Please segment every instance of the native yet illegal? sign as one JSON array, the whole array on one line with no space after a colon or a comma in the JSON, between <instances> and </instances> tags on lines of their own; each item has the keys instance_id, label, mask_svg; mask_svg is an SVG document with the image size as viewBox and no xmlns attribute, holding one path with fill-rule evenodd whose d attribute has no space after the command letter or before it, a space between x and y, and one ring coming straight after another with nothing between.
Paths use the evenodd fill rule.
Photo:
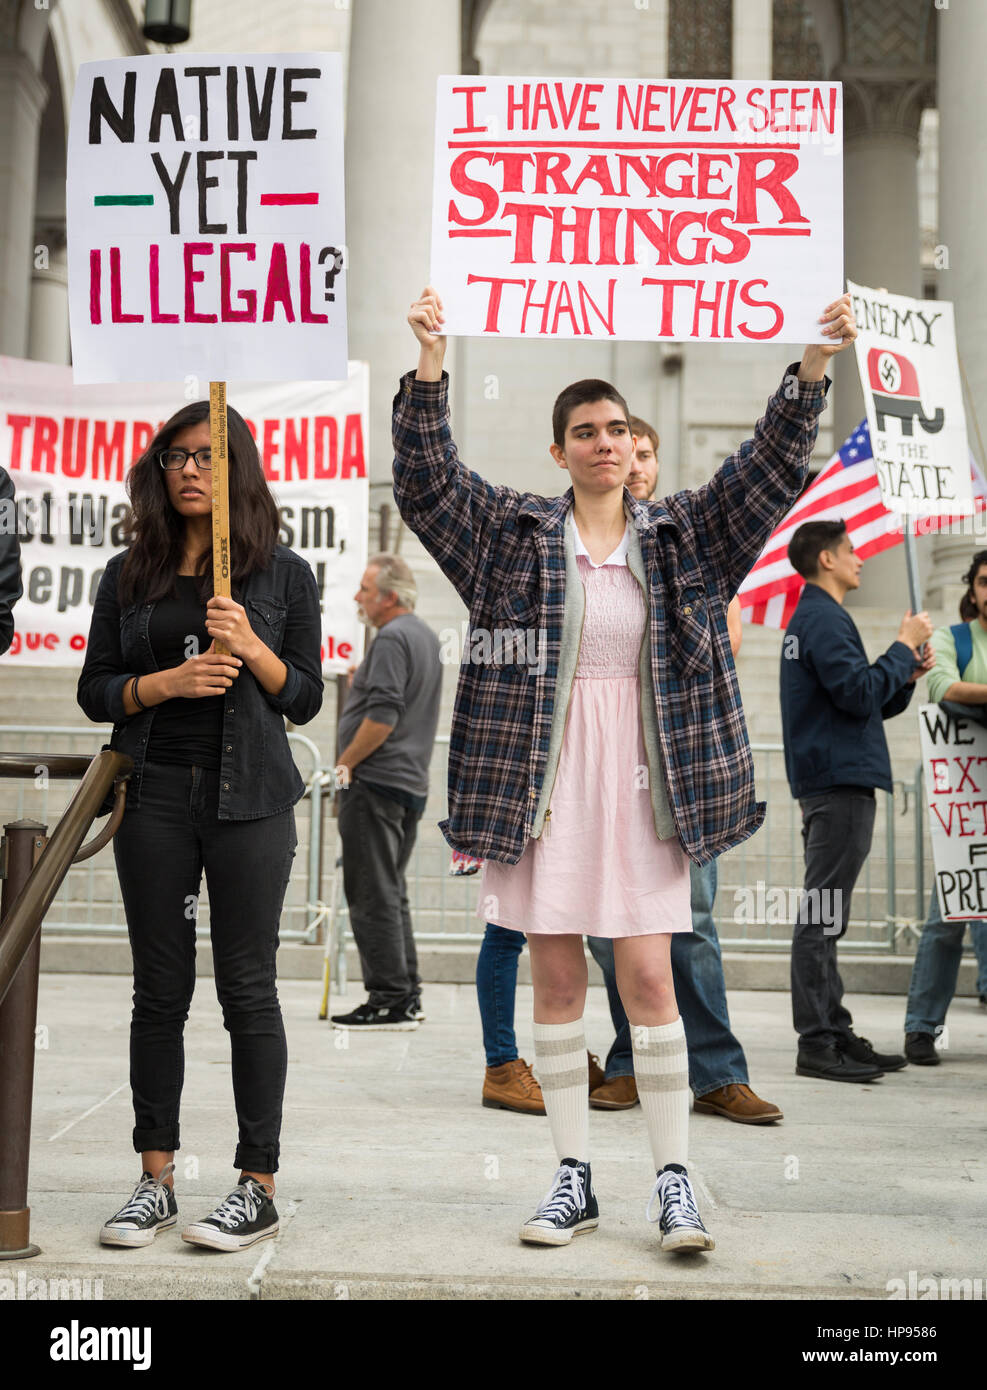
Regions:
<instances>
[{"instance_id":1,"label":"native yet illegal? sign","mask_svg":"<svg viewBox=\"0 0 987 1390\"><path fill-rule=\"evenodd\" d=\"M817 317L843 285L842 228L842 90L839 84L443 77L438 81L431 281L442 294L449 333L535 337L805 342L822 340Z\"/></svg>"},{"instance_id":2,"label":"native yet illegal? sign","mask_svg":"<svg viewBox=\"0 0 987 1390\"><path fill-rule=\"evenodd\" d=\"M235 378L239 380L347 379L345 291L341 68L338 53L130 58L82 65L77 79L70 122L67 193L71 333L76 383Z\"/></svg>"}]
</instances>

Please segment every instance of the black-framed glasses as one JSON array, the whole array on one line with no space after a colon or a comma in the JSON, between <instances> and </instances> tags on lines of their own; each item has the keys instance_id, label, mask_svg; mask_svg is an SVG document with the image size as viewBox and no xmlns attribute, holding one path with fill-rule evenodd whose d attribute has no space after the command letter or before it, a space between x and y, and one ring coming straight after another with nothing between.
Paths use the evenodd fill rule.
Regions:
<instances>
[{"instance_id":1,"label":"black-framed glasses","mask_svg":"<svg viewBox=\"0 0 987 1390\"><path fill-rule=\"evenodd\" d=\"M161 467L167 470L178 470L183 468L190 457L200 470L211 470L211 449L208 447L191 452L180 448L176 448L160 451L157 456Z\"/></svg>"}]
</instances>

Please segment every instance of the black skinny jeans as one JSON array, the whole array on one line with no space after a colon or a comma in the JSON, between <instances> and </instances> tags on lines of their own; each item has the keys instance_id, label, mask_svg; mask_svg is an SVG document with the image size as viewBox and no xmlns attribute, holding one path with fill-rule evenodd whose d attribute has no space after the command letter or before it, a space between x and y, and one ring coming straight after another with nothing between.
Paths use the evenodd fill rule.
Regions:
<instances>
[{"instance_id":1,"label":"black skinny jeans","mask_svg":"<svg viewBox=\"0 0 987 1390\"><path fill-rule=\"evenodd\" d=\"M128 806L114 848L134 962L134 1001L131 1030L131 1082L135 1114L134 1151L179 1149L179 1105L184 1075L183 1032L195 986L195 910L204 868L209 892L210 926L217 994L231 1039L233 1088L240 1133L233 1164L239 1169L276 1172L288 1049L276 987L275 963L280 916L297 839L293 809L249 822L218 820L218 770L145 763L140 807Z\"/></svg>"}]
</instances>

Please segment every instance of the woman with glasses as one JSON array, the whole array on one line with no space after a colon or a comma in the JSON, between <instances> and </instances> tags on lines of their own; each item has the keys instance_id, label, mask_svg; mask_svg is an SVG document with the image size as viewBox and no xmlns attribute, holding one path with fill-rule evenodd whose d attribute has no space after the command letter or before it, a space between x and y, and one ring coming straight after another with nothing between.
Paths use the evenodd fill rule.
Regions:
<instances>
[{"instance_id":1,"label":"woman with glasses","mask_svg":"<svg viewBox=\"0 0 987 1390\"><path fill-rule=\"evenodd\" d=\"M183 1230L184 1240L222 1250L237 1250L278 1232L274 1200L287 1046L274 979L279 920L296 843L293 807L304 787L289 750L284 720L303 725L315 716L322 703L320 598L312 571L302 558L278 544L278 516L250 430L236 410L227 409L232 598L213 596L209 402L182 408L163 426L128 476L133 542L107 564L97 595L77 699L90 719L114 724L111 747L134 758L124 818L113 842L134 961L134 996L130 1051L135 1151L141 1155L142 1176L131 1198L100 1231L103 1244L141 1247L178 1220L173 1178L184 1067L183 1033L195 982L195 924L202 874L206 876L216 989L231 1040L233 1092L240 1131L234 1160L240 1182L213 1212Z\"/></svg>"}]
</instances>

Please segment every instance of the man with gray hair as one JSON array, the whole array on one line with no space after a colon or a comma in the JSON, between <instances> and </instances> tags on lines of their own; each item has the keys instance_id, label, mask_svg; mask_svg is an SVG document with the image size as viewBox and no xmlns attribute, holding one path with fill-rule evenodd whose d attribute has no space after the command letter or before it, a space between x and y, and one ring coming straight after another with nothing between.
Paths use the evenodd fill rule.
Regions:
<instances>
[{"instance_id":1,"label":"man with gray hair","mask_svg":"<svg viewBox=\"0 0 987 1390\"><path fill-rule=\"evenodd\" d=\"M333 1027L370 1031L411 1031L421 1021L420 986L405 876L428 792L428 772L439 714L441 671L438 637L413 611L418 591L409 565L397 555L383 553L371 556L355 597L361 620L378 632L356 673L339 724L338 780L342 786L338 824L342 850L344 888L369 1000L348 1014L331 1016Z\"/></svg>"}]
</instances>

